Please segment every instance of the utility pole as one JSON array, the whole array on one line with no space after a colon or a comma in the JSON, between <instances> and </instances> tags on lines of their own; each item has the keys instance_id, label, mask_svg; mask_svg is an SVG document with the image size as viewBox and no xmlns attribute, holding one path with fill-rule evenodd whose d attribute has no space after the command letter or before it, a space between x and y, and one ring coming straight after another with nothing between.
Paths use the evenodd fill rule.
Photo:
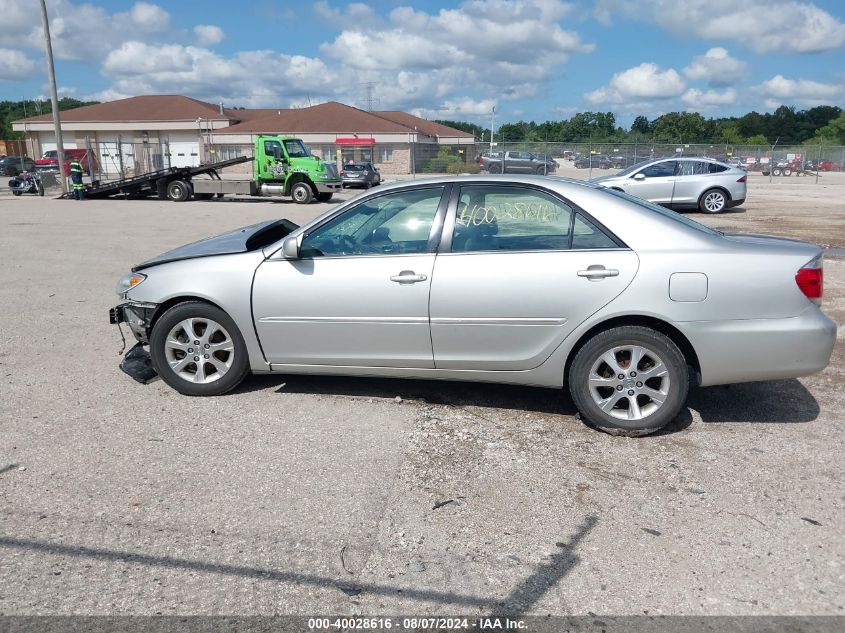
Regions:
<instances>
[{"instance_id":1,"label":"utility pole","mask_svg":"<svg viewBox=\"0 0 845 633\"><path fill-rule=\"evenodd\" d=\"M68 187L66 179L64 176L64 159L63 142L60 118L58 104L58 100L51 42L49 28L48 18L45 0L40 0L40 4L44 36L51 96L52 111L55 135L57 144L57 155L59 170L59 178L64 193L68 193Z\"/></svg>"},{"instance_id":2,"label":"utility pole","mask_svg":"<svg viewBox=\"0 0 845 633\"><path fill-rule=\"evenodd\" d=\"M495 117L495 106L493 106L491 116L490 140L490 152L492 155L493 149L493 133Z\"/></svg>"}]
</instances>

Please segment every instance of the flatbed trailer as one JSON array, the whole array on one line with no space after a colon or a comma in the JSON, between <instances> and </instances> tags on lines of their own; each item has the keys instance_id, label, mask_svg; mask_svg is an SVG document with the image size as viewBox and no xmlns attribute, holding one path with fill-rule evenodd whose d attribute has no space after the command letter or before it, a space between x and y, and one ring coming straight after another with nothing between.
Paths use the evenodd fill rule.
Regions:
<instances>
[{"instance_id":1,"label":"flatbed trailer","mask_svg":"<svg viewBox=\"0 0 845 633\"><path fill-rule=\"evenodd\" d=\"M213 181L222 181L217 170L251 161L251 157L239 157L233 159L192 167L173 167L105 183L95 183L84 188L85 198L97 199L118 196L126 198L140 198L154 196L175 201L183 201L194 197L210 199L215 193L194 192L193 178L205 174ZM72 197L71 192L61 197Z\"/></svg>"}]
</instances>

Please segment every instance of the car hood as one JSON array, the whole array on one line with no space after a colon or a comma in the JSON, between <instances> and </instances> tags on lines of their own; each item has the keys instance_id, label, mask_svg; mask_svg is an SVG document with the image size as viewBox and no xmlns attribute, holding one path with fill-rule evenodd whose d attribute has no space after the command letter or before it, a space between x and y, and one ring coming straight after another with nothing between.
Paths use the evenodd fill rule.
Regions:
<instances>
[{"instance_id":1,"label":"car hood","mask_svg":"<svg viewBox=\"0 0 845 633\"><path fill-rule=\"evenodd\" d=\"M286 219L266 221L240 228L227 233L197 241L166 252L131 268L133 272L161 264L177 261L202 257L242 253L258 250L283 238L298 228L298 225Z\"/></svg>"},{"instance_id":2,"label":"car hood","mask_svg":"<svg viewBox=\"0 0 845 633\"><path fill-rule=\"evenodd\" d=\"M596 177L589 179L589 182L600 184L604 182L618 179L618 176L614 174L608 175Z\"/></svg>"}]
</instances>

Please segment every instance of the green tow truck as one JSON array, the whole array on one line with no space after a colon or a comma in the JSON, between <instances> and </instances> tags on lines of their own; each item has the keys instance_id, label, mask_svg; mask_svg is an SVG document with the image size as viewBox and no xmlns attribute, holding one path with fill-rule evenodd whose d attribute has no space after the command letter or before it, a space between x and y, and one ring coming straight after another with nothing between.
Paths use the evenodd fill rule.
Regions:
<instances>
[{"instance_id":1,"label":"green tow truck","mask_svg":"<svg viewBox=\"0 0 845 633\"><path fill-rule=\"evenodd\" d=\"M326 202L343 187L335 165L312 156L301 139L274 135L261 135L256 138L253 158L243 157L192 167L173 167L107 183L94 183L84 191L87 198L106 198L114 196L137 198L153 196L178 202L194 199L206 200L228 194L267 197L291 197L296 203L305 204L315 201ZM251 161L253 165L253 177L249 179L221 178L219 172L227 167Z\"/></svg>"}]
</instances>

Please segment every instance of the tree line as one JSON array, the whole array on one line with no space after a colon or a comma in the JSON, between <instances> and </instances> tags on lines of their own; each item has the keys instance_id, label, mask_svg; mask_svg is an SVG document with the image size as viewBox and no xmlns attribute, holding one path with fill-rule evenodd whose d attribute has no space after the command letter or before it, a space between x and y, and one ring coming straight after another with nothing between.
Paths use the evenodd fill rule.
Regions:
<instances>
[{"instance_id":1,"label":"tree line","mask_svg":"<svg viewBox=\"0 0 845 633\"><path fill-rule=\"evenodd\" d=\"M7 140L18 140L23 139L23 133L12 131L12 121L44 114L50 114L52 110L50 101L25 100L27 101L0 101L0 139ZM99 103L98 101L83 101L63 96L58 102L59 110L62 111Z\"/></svg>"},{"instance_id":2,"label":"tree line","mask_svg":"<svg viewBox=\"0 0 845 633\"><path fill-rule=\"evenodd\" d=\"M740 117L707 118L695 112L671 112L651 120L642 115L636 117L628 130L617 125L613 112L580 112L568 119L557 121L504 123L495 131L496 141L530 142L611 142L716 143L762 145L784 145L807 144L845 145L845 112L841 107L825 105L799 111L793 106L782 105L771 113L750 112ZM445 120L435 122L473 134L479 140L490 140L490 129L473 123Z\"/></svg>"}]
</instances>

